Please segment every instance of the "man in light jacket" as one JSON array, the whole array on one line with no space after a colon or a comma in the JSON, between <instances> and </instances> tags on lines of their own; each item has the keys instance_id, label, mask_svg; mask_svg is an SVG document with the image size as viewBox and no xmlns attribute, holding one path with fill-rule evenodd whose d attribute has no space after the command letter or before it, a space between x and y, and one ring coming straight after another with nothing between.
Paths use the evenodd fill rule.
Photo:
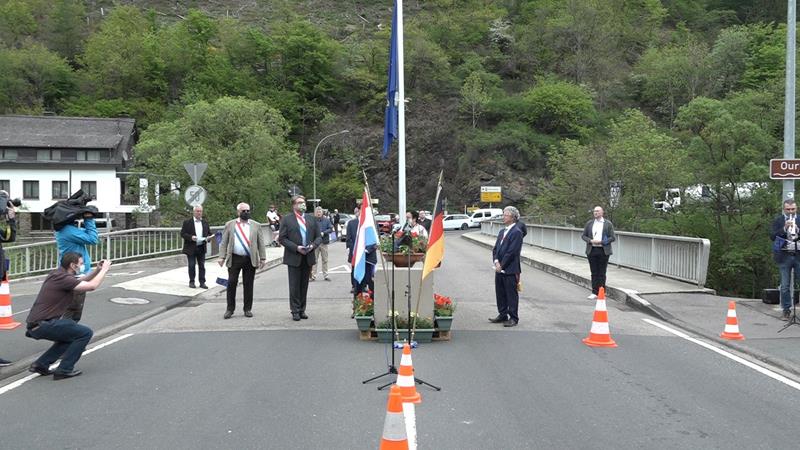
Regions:
<instances>
[{"instance_id":1,"label":"man in light jacket","mask_svg":"<svg viewBox=\"0 0 800 450\"><path fill-rule=\"evenodd\" d=\"M92 260L86 245L97 245L99 241L94 215L86 211L83 215L83 227L78 227L76 223L67 224L56 230L55 235L59 257L58 263L60 267L64 255L68 253L77 253L82 257L83 265L75 276L80 280L85 279L92 271ZM86 290L73 290L73 300L64 314L64 319L72 319L78 323L81 318L86 296Z\"/></svg>"},{"instance_id":2,"label":"man in light jacket","mask_svg":"<svg viewBox=\"0 0 800 450\"><path fill-rule=\"evenodd\" d=\"M243 308L245 317L252 317L253 291L254 280L256 269L263 268L266 263L266 250L265 239L261 228L261 224L251 219L250 206L246 203L239 203L237 207L238 218L227 222L223 230L218 263L221 267L224 263L228 269L227 308L223 318L227 319L231 318L235 309L235 300L239 274L243 273Z\"/></svg>"},{"instance_id":3,"label":"man in light jacket","mask_svg":"<svg viewBox=\"0 0 800 450\"><path fill-rule=\"evenodd\" d=\"M608 220L604 218L604 211L602 207L596 206L593 210L593 214L594 218L586 223L582 236L582 240L586 242L586 248L585 252L590 265L592 288L592 293L587 298L596 300L600 287L606 287L606 274L609 258L612 254L612 250L611 243L616 240L613 224Z\"/></svg>"}]
</instances>

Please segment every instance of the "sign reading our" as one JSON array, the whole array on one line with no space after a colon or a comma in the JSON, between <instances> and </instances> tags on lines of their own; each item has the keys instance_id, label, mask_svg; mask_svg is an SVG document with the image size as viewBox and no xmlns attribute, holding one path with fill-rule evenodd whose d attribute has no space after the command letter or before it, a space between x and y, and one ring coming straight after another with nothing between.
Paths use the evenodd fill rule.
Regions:
<instances>
[{"instance_id":1,"label":"sign reading our","mask_svg":"<svg viewBox=\"0 0 800 450\"><path fill-rule=\"evenodd\" d=\"M499 186L481 186L480 201L482 202L495 203L502 202L502 188Z\"/></svg>"},{"instance_id":2,"label":"sign reading our","mask_svg":"<svg viewBox=\"0 0 800 450\"><path fill-rule=\"evenodd\" d=\"M788 180L793 179L800 179L800 159L770 159L770 179L784 179Z\"/></svg>"}]
</instances>

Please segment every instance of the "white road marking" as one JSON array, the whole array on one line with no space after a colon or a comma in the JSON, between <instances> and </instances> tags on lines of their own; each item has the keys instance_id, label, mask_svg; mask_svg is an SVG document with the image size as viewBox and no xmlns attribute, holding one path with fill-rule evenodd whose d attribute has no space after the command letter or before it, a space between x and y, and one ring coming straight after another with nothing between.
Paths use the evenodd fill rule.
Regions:
<instances>
[{"instance_id":1,"label":"white road marking","mask_svg":"<svg viewBox=\"0 0 800 450\"><path fill-rule=\"evenodd\" d=\"M740 357L695 338L692 337L682 332L650 319L642 319L643 321L660 328L674 335L701 346L718 354L741 364L771 378L795 389L800 391L800 383L794 381L786 377L761 366L746 360Z\"/></svg>"},{"instance_id":2,"label":"white road marking","mask_svg":"<svg viewBox=\"0 0 800 450\"><path fill-rule=\"evenodd\" d=\"M41 376L38 374L32 374L24 377L0 388L0 395L10 391L18 387L31 380ZM110 345L132 336L134 334L124 334L113 339L94 346L91 348L84 351L82 356L84 356ZM52 369L58 367L58 364L54 364L49 367Z\"/></svg>"},{"instance_id":3,"label":"white road marking","mask_svg":"<svg viewBox=\"0 0 800 450\"><path fill-rule=\"evenodd\" d=\"M24 313L30 311L30 307L29 309L27 309L20 311L17 312L12 314L12 316L16 316L16 315Z\"/></svg>"}]
</instances>

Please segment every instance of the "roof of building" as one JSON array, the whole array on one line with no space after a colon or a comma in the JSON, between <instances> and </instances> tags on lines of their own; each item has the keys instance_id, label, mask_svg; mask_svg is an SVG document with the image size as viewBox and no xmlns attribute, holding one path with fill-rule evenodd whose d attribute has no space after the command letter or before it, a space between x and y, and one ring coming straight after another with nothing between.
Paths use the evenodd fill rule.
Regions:
<instances>
[{"instance_id":1,"label":"roof of building","mask_svg":"<svg viewBox=\"0 0 800 450\"><path fill-rule=\"evenodd\" d=\"M51 149L111 149L111 160L126 161L131 160L135 129L135 120L130 118L103 118L47 116L0 116L0 147Z\"/></svg>"}]
</instances>

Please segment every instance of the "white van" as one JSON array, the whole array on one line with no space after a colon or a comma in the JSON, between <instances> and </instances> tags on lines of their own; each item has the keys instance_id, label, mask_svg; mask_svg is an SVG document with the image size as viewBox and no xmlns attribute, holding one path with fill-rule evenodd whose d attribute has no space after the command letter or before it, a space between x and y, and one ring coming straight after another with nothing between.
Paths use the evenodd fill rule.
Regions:
<instances>
[{"instance_id":1,"label":"white van","mask_svg":"<svg viewBox=\"0 0 800 450\"><path fill-rule=\"evenodd\" d=\"M469 226L475 228L480 227L480 222L491 219L498 218L502 218L503 210L499 208L482 208L484 209L479 209L473 212L470 217L471 222Z\"/></svg>"}]
</instances>

